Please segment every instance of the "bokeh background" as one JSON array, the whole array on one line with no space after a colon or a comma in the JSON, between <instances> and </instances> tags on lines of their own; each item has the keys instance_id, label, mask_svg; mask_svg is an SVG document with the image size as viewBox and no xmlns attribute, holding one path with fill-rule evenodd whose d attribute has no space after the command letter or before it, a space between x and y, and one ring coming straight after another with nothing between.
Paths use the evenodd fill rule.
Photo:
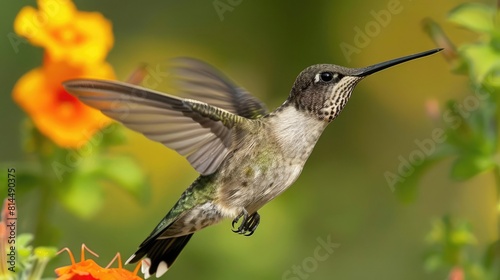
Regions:
<instances>
[{"instance_id":1,"label":"bokeh background","mask_svg":"<svg viewBox=\"0 0 500 280\"><path fill-rule=\"evenodd\" d=\"M397 173L400 155L406 158L416 147L415 140L429 138L437 124L430 119L426 109L427 101L433 99L442 104L451 98L462 100L469 92L467 77L451 74L449 65L441 55L435 55L384 71L368 78L359 84L343 113L325 131L298 180L288 191L259 211L263 220L256 233L250 238L231 233L230 220L206 229L195 235L165 278L178 279L281 279L286 271L313 256L319 238L341 245L324 261L320 261L314 271L307 273L308 279L446 279L446 271L430 274L423 269L423 257L427 249L424 240L431 227L431 220L449 214L469 220L478 240L477 248L481 251L497 237L496 217L492 211L495 195L492 175L485 174L461 184L448 178L450 161L441 163L427 173L419 185L418 198L411 204L402 203L391 190L384 176L385 171ZM214 1L131 1L111 2L75 0L79 10L100 12L113 23L115 44L107 59L113 66L119 79L124 80L143 62L153 64L178 56L193 56L211 63L266 103L271 110L285 100L297 74L307 66L318 63L331 63L351 67L360 67L436 47L422 28L422 19L430 17L440 24L456 44L475 39L477 35L446 22L446 13L462 1L361 0L343 1L220 1L237 4L220 16L214 7ZM197 175L184 158L134 132L127 131L128 143L115 149L137 159L152 184L150 199L142 205L121 189L105 186L105 206L91 219L79 219L58 206L50 214L53 224L57 226L58 248L68 247L77 253L82 242L99 254L98 263L105 265L119 251L126 259L145 238ZM14 166L24 158L20 133L25 114L12 100L11 91L18 78L42 62L42 50L27 44L21 44L16 54L6 35L13 31L13 20L22 6L37 4L31 1L5 1L0 12L0 34L5 34L0 50L3 92L0 96L1 129L0 160ZM384 10L398 2L402 9L358 52L346 58L339 45L343 43L354 45L355 27L364 29L367 23L374 21L373 11ZM37 192L18 198L19 232L32 232L36 216ZM50 263L49 269L69 263L69 259L63 254Z\"/></svg>"}]
</instances>

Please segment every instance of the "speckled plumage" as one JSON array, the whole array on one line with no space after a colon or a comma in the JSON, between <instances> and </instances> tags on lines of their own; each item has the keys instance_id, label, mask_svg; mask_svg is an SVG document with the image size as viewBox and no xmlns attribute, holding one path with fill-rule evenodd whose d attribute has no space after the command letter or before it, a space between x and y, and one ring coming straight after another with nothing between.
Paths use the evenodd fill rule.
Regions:
<instances>
[{"instance_id":1,"label":"speckled plumage","mask_svg":"<svg viewBox=\"0 0 500 280\"><path fill-rule=\"evenodd\" d=\"M142 133L147 137L175 150L185 157L201 175L189 186L176 203L127 262L132 263L142 259L145 278L153 274L160 276L165 273L194 233L227 218L233 219L233 226L241 220L237 233L251 235L259 225L260 217L256 211L287 189L299 176L305 163L326 126L342 111L357 83L367 75L397 64L434 53L438 49L362 68L352 69L326 64L310 66L299 74L286 101L273 112L268 113L263 104L208 65L193 59L180 59L176 70L177 76L186 98L181 98L131 85L117 82L92 80L75 80L64 83L66 89L85 103L96 108L130 128Z\"/></svg>"}]
</instances>

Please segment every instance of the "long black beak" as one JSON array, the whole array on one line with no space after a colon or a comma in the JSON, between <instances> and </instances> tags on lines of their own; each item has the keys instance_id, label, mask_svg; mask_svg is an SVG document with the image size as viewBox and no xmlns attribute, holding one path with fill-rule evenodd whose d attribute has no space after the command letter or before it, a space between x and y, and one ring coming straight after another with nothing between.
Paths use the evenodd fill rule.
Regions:
<instances>
[{"instance_id":1,"label":"long black beak","mask_svg":"<svg viewBox=\"0 0 500 280\"><path fill-rule=\"evenodd\" d=\"M354 72L349 75L360 77L364 77L379 71L408 61L426 56L439 52L443 50L443 48L439 48L411 55L391 60L373 65L363 68L359 68L354 70Z\"/></svg>"}]
</instances>

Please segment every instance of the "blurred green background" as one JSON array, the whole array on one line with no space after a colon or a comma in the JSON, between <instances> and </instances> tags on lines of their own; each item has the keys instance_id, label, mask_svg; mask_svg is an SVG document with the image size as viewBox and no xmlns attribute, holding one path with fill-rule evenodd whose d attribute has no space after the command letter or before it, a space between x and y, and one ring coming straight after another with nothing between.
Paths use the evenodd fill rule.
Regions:
<instances>
[{"instance_id":1,"label":"blurred green background","mask_svg":"<svg viewBox=\"0 0 500 280\"><path fill-rule=\"evenodd\" d=\"M436 55L381 72L361 82L341 116L332 123L321 138L298 180L291 189L261 210L261 226L250 239L231 233L230 220L197 233L165 278L174 279L281 279L286 271L313 256L320 237L341 245L306 276L311 279L446 279L446 273L427 274L423 269L424 237L431 227L431 220L448 213L469 220L478 239L478 249L483 249L497 237L496 218L491 209L495 204L493 177L487 173L461 184L448 179L449 162L445 162L430 171L421 182L417 200L409 205L400 203L383 176L386 171L397 173L400 155L406 158L416 147L415 140L429 138L436 125L426 113L425 103L434 98L441 104L452 97L461 100L470 93L466 77L454 75L442 56ZM132 1L110 2L76 0L79 10L102 12L113 24L115 44L107 59L114 67L119 79L124 80L142 62L155 64L176 56L193 56L211 63L266 103L271 110L284 102L297 74L310 64L331 63L351 67L360 67L436 47L422 29L421 20L429 16L440 23L456 44L472 40L477 36L445 21L448 10L465 1L360 0L344 1L220 1L237 4L221 18L214 7L214 1ZM118 251L126 259L139 245L197 175L182 156L128 130L129 142L117 149L137 158L153 185L150 202L142 205L118 188L105 186L106 206L91 220L80 220L59 207L51 213L52 221L60 229L58 247L70 247L76 254L82 242L101 255L97 262L105 266ZM0 51L3 70L0 79L5 91L0 96L1 128L0 160L16 168L16 162L24 160L20 138L20 126L26 115L11 99L12 88L19 77L41 64L42 50L27 44L21 44L16 54L8 39L16 13L25 5L37 6L35 1L6 1L0 12L0 33L5 35ZM339 47L342 42L354 45L355 27L363 28L374 19L372 11L378 12L398 2L402 10L391 17L359 52L346 58ZM18 199L20 233L33 231L37 192ZM69 258L64 254L51 263L50 268L69 264ZM18 182L18 188L23 188L23 182Z\"/></svg>"}]
</instances>

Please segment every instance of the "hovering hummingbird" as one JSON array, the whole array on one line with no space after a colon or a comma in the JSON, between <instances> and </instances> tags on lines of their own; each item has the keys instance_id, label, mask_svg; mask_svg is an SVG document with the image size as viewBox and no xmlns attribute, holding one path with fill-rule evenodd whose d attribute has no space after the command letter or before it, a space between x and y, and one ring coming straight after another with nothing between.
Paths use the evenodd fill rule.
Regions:
<instances>
[{"instance_id":1,"label":"hovering hummingbird","mask_svg":"<svg viewBox=\"0 0 500 280\"><path fill-rule=\"evenodd\" d=\"M182 98L133 85L112 81L81 79L66 81L64 87L86 104L97 109L131 129L141 133L151 140L159 142L185 156L200 175L183 193L178 201L125 263L134 263L142 259L142 271L146 278L155 273L158 278L167 271L195 232L228 218L232 219L233 232L247 236L252 235L260 223L259 209L284 191L296 180L318 139L328 124L337 117L346 104L358 82L367 76L384 69L404 62L436 53L443 49L436 49L391 60L363 68L349 68L328 64L321 64L308 67L299 74L286 101L273 112L268 112L262 103L210 66L198 60L186 58L180 60L180 65L174 69L188 98Z\"/></svg>"}]
</instances>

